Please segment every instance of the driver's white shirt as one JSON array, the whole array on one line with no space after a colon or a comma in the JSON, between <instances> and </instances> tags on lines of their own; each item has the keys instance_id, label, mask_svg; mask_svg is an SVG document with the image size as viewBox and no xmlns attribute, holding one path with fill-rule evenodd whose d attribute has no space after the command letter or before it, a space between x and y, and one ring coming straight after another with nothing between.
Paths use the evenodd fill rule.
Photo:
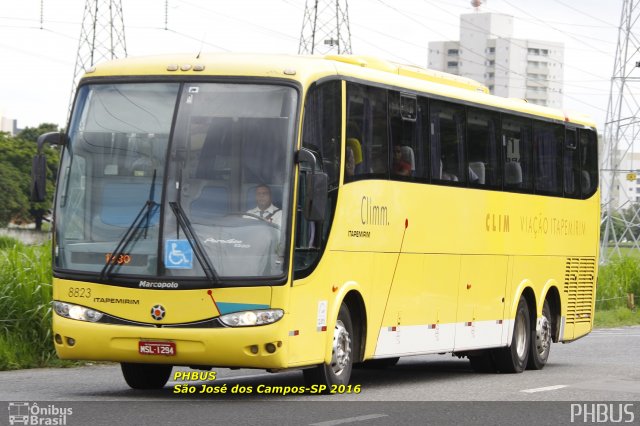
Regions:
<instances>
[{"instance_id":1,"label":"driver's white shirt","mask_svg":"<svg viewBox=\"0 0 640 426\"><path fill-rule=\"evenodd\" d=\"M276 207L275 205L271 204L268 208L264 210L260 210L257 206L254 208L247 211L247 212L263 218L265 220L279 226L281 225L282 214L282 210Z\"/></svg>"}]
</instances>

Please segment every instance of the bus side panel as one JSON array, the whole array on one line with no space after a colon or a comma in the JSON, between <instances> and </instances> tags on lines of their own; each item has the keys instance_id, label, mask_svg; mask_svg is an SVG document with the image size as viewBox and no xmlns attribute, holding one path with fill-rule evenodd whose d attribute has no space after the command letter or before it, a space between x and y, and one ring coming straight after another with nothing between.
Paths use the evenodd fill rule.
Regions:
<instances>
[{"instance_id":1,"label":"bus side panel","mask_svg":"<svg viewBox=\"0 0 640 426\"><path fill-rule=\"evenodd\" d=\"M398 260L398 265L381 326L379 328L375 357L449 351L453 349L458 291L456 284L459 278L460 255L436 255L402 254Z\"/></svg>"},{"instance_id":2,"label":"bus side panel","mask_svg":"<svg viewBox=\"0 0 640 426\"><path fill-rule=\"evenodd\" d=\"M456 351L463 350L485 348L503 345L503 333L505 314L505 297L508 260L507 256L472 256L461 256L461 267L456 327L455 347Z\"/></svg>"}]
</instances>

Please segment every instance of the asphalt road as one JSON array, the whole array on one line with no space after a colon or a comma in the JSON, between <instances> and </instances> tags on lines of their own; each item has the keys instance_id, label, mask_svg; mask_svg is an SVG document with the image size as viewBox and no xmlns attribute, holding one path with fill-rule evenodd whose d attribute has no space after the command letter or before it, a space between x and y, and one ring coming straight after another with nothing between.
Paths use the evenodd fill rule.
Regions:
<instances>
[{"instance_id":1,"label":"asphalt road","mask_svg":"<svg viewBox=\"0 0 640 426\"><path fill-rule=\"evenodd\" d=\"M640 326L596 330L586 337L570 344L553 344L548 365L541 371L528 371L514 375L473 373L466 359L456 359L449 354L402 358L396 367L383 370L353 370L351 391L329 395L282 393L304 385L300 371L272 374L257 370L215 369L216 379L212 381L170 381L164 389L157 391L135 391L128 388L121 375L119 365L101 365L67 369L47 369L0 372L0 402L0 425L10 424L9 415L28 411L34 421L46 419L39 424L95 425L110 424L318 424L324 426L343 424L541 424L640 423ZM194 393L175 392L193 386Z\"/></svg>"}]
</instances>

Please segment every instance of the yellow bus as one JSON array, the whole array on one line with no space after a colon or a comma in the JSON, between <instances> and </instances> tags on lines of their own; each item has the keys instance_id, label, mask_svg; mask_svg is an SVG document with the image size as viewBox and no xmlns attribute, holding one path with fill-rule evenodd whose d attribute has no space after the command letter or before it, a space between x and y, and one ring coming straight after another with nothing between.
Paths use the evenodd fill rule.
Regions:
<instances>
[{"instance_id":1,"label":"yellow bus","mask_svg":"<svg viewBox=\"0 0 640 426\"><path fill-rule=\"evenodd\" d=\"M548 360L551 342L570 342L590 332L593 322L599 231L597 138L594 124L582 116L489 94L486 87L472 80L368 57L207 54L123 59L98 65L81 79L66 134L43 134L38 143L61 144L62 157L55 199L53 254L53 336L59 358L121 362L125 381L133 388L163 388L174 365L203 369L235 367L280 371L299 368L308 384L347 385L354 365L391 366L402 356L437 353L468 357L474 370L508 372L542 368ZM35 161L35 198L42 197L39 161Z\"/></svg>"}]
</instances>

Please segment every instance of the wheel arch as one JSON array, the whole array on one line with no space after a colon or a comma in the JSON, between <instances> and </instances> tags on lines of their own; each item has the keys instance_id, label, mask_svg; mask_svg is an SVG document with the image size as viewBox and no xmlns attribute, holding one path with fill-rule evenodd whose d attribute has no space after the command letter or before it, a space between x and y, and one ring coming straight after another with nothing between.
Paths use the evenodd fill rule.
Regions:
<instances>
[{"instance_id":1,"label":"wheel arch","mask_svg":"<svg viewBox=\"0 0 640 426\"><path fill-rule=\"evenodd\" d=\"M350 313L355 336L354 337L354 349L357 351L353 358L355 363L363 360L367 333L367 318L366 307L362 296L358 290L352 290L347 293L343 299L343 303L345 303Z\"/></svg>"},{"instance_id":2,"label":"wheel arch","mask_svg":"<svg viewBox=\"0 0 640 426\"><path fill-rule=\"evenodd\" d=\"M529 310L530 324L530 328L535 332L536 323L537 317L537 303L535 293L531 286L527 286L523 288L521 295L525 298L528 305Z\"/></svg>"},{"instance_id":3,"label":"wheel arch","mask_svg":"<svg viewBox=\"0 0 640 426\"><path fill-rule=\"evenodd\" d=\"M555 284L550 286L545 295L543 302L548 301L551 312L552 328L552 338L553 342L558 342L560 337L559 334L559 327L561 319L561 299L559 290Z\"/></svg>"}]
</instances>

